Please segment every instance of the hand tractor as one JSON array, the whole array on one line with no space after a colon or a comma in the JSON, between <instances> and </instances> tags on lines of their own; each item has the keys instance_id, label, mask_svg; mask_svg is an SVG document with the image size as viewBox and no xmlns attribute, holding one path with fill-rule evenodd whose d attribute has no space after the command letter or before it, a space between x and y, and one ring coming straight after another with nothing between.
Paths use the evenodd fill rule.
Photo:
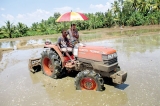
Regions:
<instances>
[{"instance_id":1,"label":"hand tractor","mask_svg":"<svg viewBox=\"0 0 160 106\"><path fill-rule=\"evenodd\" d=\"M76 44L73 49L73 52L69 53L74 62L69 59L64 53L60 51L56 44L46 43L44 46L44 50L41 54L41 58L31 59L29 59L29 70L34 73L39 71L42 70L43 74L56 79L61 77L64 73L69 73L75 71L78 73L75 78L75 84L76 90L93 90L100 91L104 90L104 78L109 77L107 78L111 78L113 83L117 84L121 84L125 82L127 77L127 73L123 71L121 71L119 65L118 67L117 55L116 50L103 46L91 46L80 43Z\"/></svg>"}]
</instances>

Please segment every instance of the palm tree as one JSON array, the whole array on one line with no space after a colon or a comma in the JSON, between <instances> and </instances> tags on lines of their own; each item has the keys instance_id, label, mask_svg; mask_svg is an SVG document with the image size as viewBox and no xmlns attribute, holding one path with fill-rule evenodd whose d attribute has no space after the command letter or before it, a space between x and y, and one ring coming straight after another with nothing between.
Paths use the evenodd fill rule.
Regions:
<instances>
[{"instance_id":1,"label":"palm tree","mask_svg":"<svg viewBox=\"0 0 160 106\"><path fill-rule=\"evenodd\" d=\"M12 38L13 32L14 34L13 23L10 23L10 21L5 22L6 24L7 25L3 27L5 32L5 34L8 34L6 35L10 37L8 38Z\"/></svg>"},{"instance_id":2,"label":"palm tree","mask_svg":"<svg viewBox=\"0 0 160 106\"><path fill-rule=\"evenodd\" d=\"M139 0L131 0L132 4L132 9L133 7L134 11L137 11L139 4Z\"/></svg>"},{"instance_id":3,"label":"palm tree","mask_svg":"<svg viewBox=\"0 0 160 106\"><path fill-rule=\"evenodd\" d=\"M140 0L139 6L138 7L140 12L144 13L144 15L148 15L146 14L148 13L150 9L150 5L149 1L144 0Z\"/></svg>"},{"instance_id":4,"label":"palm tree","mask_svg":"<svg viewBox=\"0 0 160 106\"><path fill-rule=\"evenodd\" d=\"M107 11L109 12L105 12L105 23L104 21L105 26L110 27L112 27L114 22L114 17L113 19L112 11L110 10Z\"/></svg>"},{"instance_id":5,"label":"palm tree","mask_svg":"<svg viewBox=\"0 0 160 106\"><path fill-rule=\"evenodd\" d=\"M119 23L120 18L120 14L121 10L120 12L121 8L120 10L120 5L118 1L114 1L114 3L112 3L112 8L114 15L114 22L116 25L118 21Z\"/></svg>"},{"instance_id":6,"label":"palm tree","mask_svg":"<svg viewBox=\"0 0 160 106\"><path fill-rule=\"evenodd\" d=\"M59 12L55 12L54 14L54 18L57 19L61 14Z\"/></svg>"},{"instance_id":7,"label":"palm tree","mask_svg":"<svg viewBox=\"0 0 160 106\"><path fill-rule=\"evenodd\" d=\"M47 29L45 24L44 23L41 23L40 22L39 27L41 31L41 32L45 32Z\"/></svg>"},{"instance_id":8,"label":"palm tree","mask_svg":"<svg viewBox=\"0 0 160 106\"><path fill-rule=\"evenodd\" d=\"M134 20L133 16L136 14L140 14L135 12L141 11L140 10L141 6L140 5L140 0L125 0L123 4L122 11L122 15L120 19L121 19L122 23L126 24L125 25L131 20L133 21Z\"/></svg>"},{"instance_id":9,"label":"palm tree","mask_svg":"<svg viewBox=\"0 0 160 106\"><path fill-rule=\"evenodd\" d=\"M115 15L117 15L117 12L118 14L120 10L120 6L118 2L116 1L115 0L113 4L112 2L112 9Z\"/></svg>"},{"instance_id":10,"label":"palm tree","mask_svg":"<svg viewBox=\"0 0 160 106\"><path fill-rule=\"evenodd\" d=\"M123 17L123 12L122 12L124 0L118 0L118 1L120 4L120 9L118 17L119 15L119 24L122 25L123 24L124 26Z\"/></svg>"},{"instance_id":11,"label":"palm tree","mask_svg":"<svg viewBox=\"0 0 160 106\"><path fill-rule=\"evenodd\" d=\"M33 23L31 27L31 28L33 31L37 31L38 27L38 23Z\"/></svg>"},{"instance_id":12,"label":"palm tree","mask_svg":"<svg viewBox=\"0 0 160 106\"><path fill-rule=\"evenodd\" d=\"M18 22L17 29L20 35L20 36L24 36L27 32L28 28L27 26L20 22Z\"/></svg>"},{"instance_id":13,"label":"palm tree","mask_svg":"<svg viewBox=\"0 0 160 106\"><path fill-rule=\"evenodd\" d=\"M160 1L158 0L153 0L153 4L152 7L153 11L160 11Z\"/></svg>"}]
</instances>

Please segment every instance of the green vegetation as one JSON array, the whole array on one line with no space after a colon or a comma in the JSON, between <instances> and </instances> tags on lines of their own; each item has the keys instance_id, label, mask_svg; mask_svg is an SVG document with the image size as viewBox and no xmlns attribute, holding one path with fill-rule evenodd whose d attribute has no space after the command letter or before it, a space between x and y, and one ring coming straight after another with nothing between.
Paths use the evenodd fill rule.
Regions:
<instances>
[{"instance_id":1,"label":"green vegetation","mask_svg":"<svg viewBox=\"0 0 160 106\"><path fill-rule=\"evenodd\" d=\"M105 33L108 35L117 36L121 35L130 36L139 36L139 35L151 32L160 32L160 29L137 29L139 30L134 30L120 31L113 32Z\"/></svg>"},{"instance_id":2,"label":"green vegetation","mask_svg":"<svg viewBox=\"0 0 160 106\"><path fill-rule=\"evenodd\" d=\"M112 2L112 8L104 13L100 12L96 12L95 14L91 13L87 13L86 15L88 16L89 20L87 21L77 21L75 22L77 25L78 30L84 30L88 29L88 30L92 29L103 28L109 28L115 26L134 26L147 25L151 25L160 24L160 1L158 0L115 0L113 4ZM19 22L18 25L14 25L10 21L4 22L7 24L6 25L1 27L0 30L0 38L13 38L26 36L43 35L48 35L55 34L60 32L62 28L68 27L70 26L70 22L56 23L55 20L62 14L58 13L53 13L55 14L47 19L49 20L42 20L42 21L38 23L38 22L33 23L31 27L26 27L28 26L24 24ZM89 32L85 33L88 34L88 33ZM91 39L93 36L92 34L92 36Z\"/></svg>"}]
</instances>

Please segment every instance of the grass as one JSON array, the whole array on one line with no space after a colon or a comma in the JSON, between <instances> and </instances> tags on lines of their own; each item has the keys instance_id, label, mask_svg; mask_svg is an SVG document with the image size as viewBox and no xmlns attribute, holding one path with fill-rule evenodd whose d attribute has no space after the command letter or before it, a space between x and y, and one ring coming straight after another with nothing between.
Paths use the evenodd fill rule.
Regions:
<instances>
[{"instance_id":1,"label":"grass","mask_svg":"<svg viewBox=\"0 0 160 106\"><path fill-rule=\"evenodd\" d=\"M53 42L57 42L57 38L55 37L56 38L51 38L49 39Z\"/></svg>"},{"instance_id":2,"label":"grass","mask_svg":"<svg viewBox=\"0 0 160 106\"><path fill-rule=\"evenodd\" d=\"M154 32L160 32L160 29L139 29L135 30L131 30L123 31L123 30L115 32L108 32L105 34L115 36L121 36L119 35L124 36L122 35L129 36L137 36L141 35L145 33Z\"/></svg>"},{"instance_id":3,"label":"grass","mask_svg":"<svg viewBox=\"0 0 160 106\"><path fill-rule=\"evenodd\" d=\"M88 32L82 32L82 34L93 34L97 32L92 32L86 31Z\"/></svg>"},{"instance_id":4,"label":"grass","mask_svg":"<svg viewBox=\"0 0 160 106\"><path fill-rule=\"evenodd\" d=\"M80 41L89 41L104 40L110 38L120 37L136 35L142 35L159 34L160 32L160 25L153 25L151 26L143 26L129 27L125 27L122 29L120 29L120 27L107 28L103 28L91 30L87 30L79 31L80 39ZM29 33L36 34L35 36L29 36L16 38L12 38L0 39L0 41L15 41L20 40L24 41L22 40L38 39L51 39L52 43L53 42L57 41L57 39L60 35L61 37L61 33L57 34L42 35L38 32L33 32L35 31Z\"/></svg>"},{"instance_id":5,"label":"grass","mask_svg":"<svg viewBox=\"0 0 160 106\"><path fill-rule=\"evenodd\" d=\"M80 36L80 41L87 41L97 39L102 38L102 35L100 34L86 34L88 35L84 35Z\"/></svg>"},{"instance_id":6,"label":"grass","mask_svg":"<svg viewBox=\"0 0 160 106\"><path fill-rule=\"evenodd\" d=\"M135 35L139 36L146 35L159 35L160 33L160 26L158 25L156 26L146 26L130 27L126 27L123 29L118 28L120 27L112 28L103 28L91 30L87 30L79 31L80 38L80 42L84 42L97 41L110 39L115 38L122 37L126 37ZM42 43L47 40L49 40L53 43L57 42L57 38L62 35L60 34L62 33L57 34L43 35L29 36L25 37L13 38L0 39L0 42L13 41L21 41L19 49L22 48L44 47L43 46L42 44L38 45L31 45L25 46L26 42L26 41L33 40L40 40L44 41ZM155 39L151 39L154 43L159 44L159 41L158 43L155 41L160 39L156 37ZM141 41L141 43L144 43L146 41ZM33 31L32 33L34 33ZM1 47L0 49L1 51Z\"/></svg>"}]
</instances>

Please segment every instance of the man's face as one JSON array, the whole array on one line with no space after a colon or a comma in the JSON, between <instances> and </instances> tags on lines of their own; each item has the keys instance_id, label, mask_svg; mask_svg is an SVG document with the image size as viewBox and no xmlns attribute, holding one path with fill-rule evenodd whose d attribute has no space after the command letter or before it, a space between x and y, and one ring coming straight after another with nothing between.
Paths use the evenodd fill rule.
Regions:
<instances>
[{"instance_id":1,"label":"man's face","mask_svg":"<svg viewBox=\"0 0 160 106\"><path fill-rule=\"evenodd\" d=\"M62 34L63 37L66 37L67 36L66 31L65 29Z\"/></svg>"},{"instance_id":2,"label":"man's face","mask_svg":"<svg viewBox=\"0 0 160 106\"><path fill-rule=\"evenodd\" d=\"M76 25L74 25L73 24L72 29L76 29Z\"/></svg>"}]
</instances>

